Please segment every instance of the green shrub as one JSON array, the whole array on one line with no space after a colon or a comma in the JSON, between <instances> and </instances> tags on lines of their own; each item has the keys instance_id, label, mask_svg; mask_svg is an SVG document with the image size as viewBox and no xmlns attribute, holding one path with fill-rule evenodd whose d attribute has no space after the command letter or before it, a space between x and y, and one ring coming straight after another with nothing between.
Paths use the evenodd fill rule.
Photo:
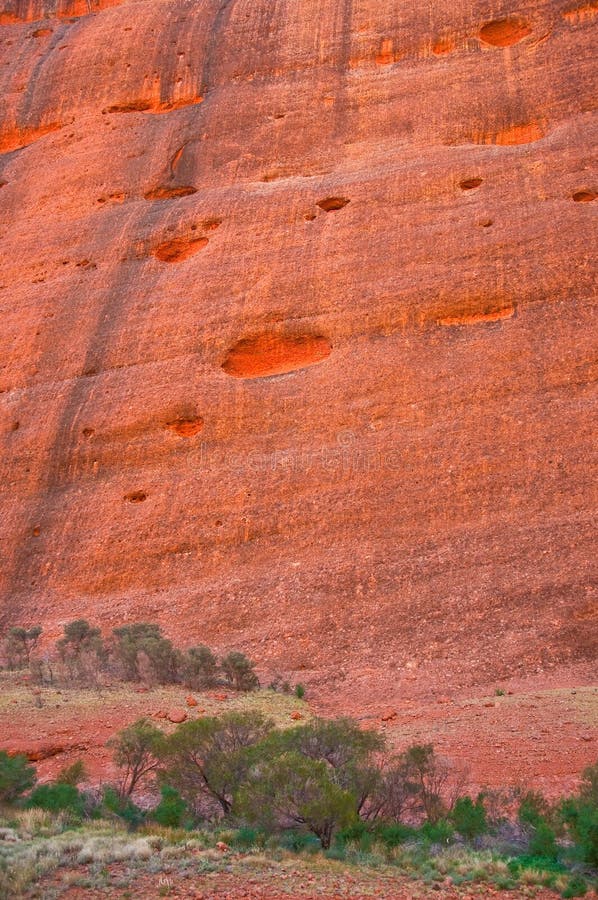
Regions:
<instances>
[{"instance_id":1,"label":"green shrub","mask_svg":"<svg viewBox=\"0 0 598 900\"><path fill-rule=\"evenodd\" d=\"M535 827L530 840L529 847L529 855L551 860L556 860L558 856L558 848L554 831L545 820L539 820Z\"/></svg>"},{"instance_id":2,"label":"green shrub","mask_svg":"<svg viewBox=\"0 0 598 900\"><path fill-rule=\"evenodd\" d=\"M388 848L393 848L405 842L414 838L417 834L416 829L401 823L392 823L376 826L376 835Z\"/></svg>"},{"instance_id":3,"label":"green shrub","mask_svg":"<svg viewBox=\"0 0 598 900\"><path fill-rule=\"evenodd\" d=\"M170 641L163 636L160 625L142 622L113 629L112 655L124 680L135 682L143 681L163 684L174 683L179 680L180 656Z\"/></svg>"},{"instance_id":4,"label":"green shrub","mask_svg":"<svg viewBox=\"0 0 598 900\"><path fill-rule=\"evenodd\" d=\"M299 683L295 686L295 690L294 692L296 697L301 700L305 699L306 691L304 685Z\"/></svg>"},{"instance_id":5,"label":"green shrub","mask_svg":"<svg viewBox=\"0 0 598 900\"><path fill-rule=\"evenodd\" d=\"M598 869L598 806L583 799L583 795L579 797L573 797L562 802L561 809L561 818L567 824L579 855L584 862Z\"/></svg>"},{"instance_id":6,"label":"green shrub","mask_svg":"<svg viewBox=\"0 0 598 900\"><path fill-rule=\"evenodd\" d=\"M200 690L214 685L217 681L218 667L218 662L211 649L203 645L190 647L183 655L181 662L184 681L187 686L194 690Z\"/></svg>"},{"instance_id":7,"label":"green shrub","mask_svg":"<svg viewBox=\"0 0 598 900\"><path fill-rule=\"evenodd\" d=\"M515 890L518 886L517 881L514 879L504 875L496 875L492 880L493 885L500 890Z\"/></svg>"},{"instance_id":8,"label":"green shrub","mask_svg":"<svg viewBox=\"0 0 598 900\"><path fill-rule=\"evenodd\" d=\"M152 819L162 826L173 828L178 828L183 826L185 820L189 814L187 805L177 790L168 785L161 786L161 800L153 810L151 814Z\"/></svg>"},{"instance_id":9,"label":"green shrub","mask_svg":"<svg viewBox=\"0 0 598 900\"><path fill-rule=\"evenodd\" d=\"M16 626L9 629L5 639L3 649L9 669L19 669L25 667L29 663L32 651L36 648L39 638L42 632L42 626L34 626L28 629L20 626Z\"/></svg>"},{"instance_id":10,"label":"green shrub","mask_svg":"<svg viewBox=\"0 0 598 900\"><path fill-rule=\"evenodd\" d=\"M518 810L518 818L522 825L536 827L542 821L547 822L551 815L551 807L541 793L530 791L523 795L520 802Z\"/></svg>"},{"instance_id":11,"label":"green shrub","mask_svg":"<svg viewBox=\"0 0 598 900\"><path fill-rule=\"evenodd\" d=\"M562 898L574 898L584 896L587 892L587 882L580 876L575 875L570 878L566 887L561 893Z\"/></svg>"},{"instance_id":12,"label":"green shrub","mask_svg":"<svg viewBox=\"0 0 598 900\"><path fill-rule=\"evenodd\" d=\"M27 757L23 754L10 755L4 751L0 751L0 802L10 804L15 802L21 795L35 784L36 778L35 768L28 764Z\"/></svg>"},{"instance_id":13,"label":"green shrub","mask_svg":"<svg viewBox=\"0 0 598 900\"><path fill-rule=\"evenodd\" d=\"M451 820L454 827L459 834L467 840L472 840L483 834L487 831L487 826L486 811L482 800L479 797L474 804L471 798L466 796L458 798L451 813Z\"/></svg>"},{"instance_id":14,"label":"green shrub","mask_svg":"<svg viewBox=\"0 0 598 900\"><path fill-rule=\"evenodd\" d=\"M100 630L96 627L92 627L86 619L78 619L66 624L64 628L64 636L55 644L61 666L62 676L65 680L84 686L89 686L97 683L99 672L106 660L106 653Z\"/></svg>"},{"instance_id":15,"label":"green shrub","mask_svg":"<svg viewBox=\"0 0 598 900\"><path fill-rule=\"evenodd\" d=\"M77 786L86 779L87 774L83 760L78 760L71 765L64 767L59 773L56 779L57 783Z\"/></svg>"},{"instance_id":16,"label":"green shrub","mask_svg":"<svg viewBox=\"0 0 598 900\"><path fill-rule=\"evenodd\" d=\"M598 808L598 762L593 765L586 767L582 773L579 795L583 801Z\"/></svg>"},{"instance_id":17,"label":"green shrub","mask_svg":"<svg viewBox=\"0 0 598 900\"><path fill-rule=\"evenodd\" d=\"M280 847L296 853L306 852L311 853L317 852L321 847L321 842L314 834L292 830L285 830L280 834L278 842Z\"/></svg>"},{"instance_id":18,"label":"green shrub","mask_svg":"<svg viewBox=\"0 0 598 900\"><path fill-rule=\"evenodd\" d=\"M454 831L450 822L445 819L441 819L434 822L425 822L420 829L420 833L426 840L436 844L449 844L452 840L454 836Z\"/></svg>"},{"instance_id":19,"label":"green shrub","mask_svg":"<svg viewBox=\"0 0 598 900\"><path fill-rule=\"evenodd\" d=\"M242 826L234 834L230 842L233 846L243 849L248 849L254 847L264 848L266 841L266 835L264 831L250 826Z\"/></svg>"},{"instance_id":20,"label":"green shrub","mask_svg":"<svg viewBox=\"0 0 598 900\"><path fill-rule=\"evenodd\" d=\"M335 839L335 843L344 845L350 842L360 842L364 835L370 833L367 824L362 820L358 819L347 826L339 830Z\"/></svg>"},{"instance_id":21,"label":"green shrub","mask_svg":"<svg viewBox=\"0 0 598 900\"><path fill-rule=\"evenodd\" d=\"M84 801L82 796L75 785L55 782L41 785L34 789L27 801L27 807L43 809L53 813L67 811L82 819L84 813Z\"/></svg>"},{"instance_id":22,"label":"green shrub","mask_svg":"<svg viewBox=\"0 0 598 900\"><path fill-rule=\"evenodd\" d=\"M147 719L143 718L136 721L119 732L107 742L107 746L113 750L113 758L115 763L121 770L122 774L119 788L122 796L130 797L137 785L157 770L159 763L159 758L164 746L164 737L161 731Z\"/></svg>"},{"instance_id":23,"label":"green shrub","mask_svg":"<svg viewBox=\"0 0 598 900\"><path fill-rule=\"evenodd\" d=\"M529 869L558 874L566 871L566 866L557 860L548 858L544 856L540 857L529 854L522 854L508 861L508 867L511 872L515 874L524 869Z\"/></svg>"},{"instance_id":24,"label":"green shrub","mask_svg":"<svg viewBox=\"0 0 598 900\"><path fill-rule=\"evenodd\" d=\"M122 797L117 790L112 787L106 787L103 792L101 806L101 812L105 815L112 815L118 817L126 823L130 830L134 830L141 825L145 818L144 812L134 803L128 798Z\"/></svg>"},{"instance_id":25,"label":"green shrub","mask_svg":"<svg viewBox=\"0 0 598 900\"><path fill-rule=\"evenodd\" d=\"M256 759L236 797L239 811L243 817L267 830L271 830L295 824L314 834L320 839L323 849L329 849L334 832L345 827L355 820L356 798L337 784L331 775L330 767L321 761L309 758L297 752L289 751L273 758Z\"/></svg>"},{"instance_id":26,"label":"green shrub","mask_svg":"<svg viewBox=\"0 0 598 900\"><path fill-rule=\"evenodd\" d=\"M259 681L255 669L255 664L242 653L236 651L232 651L221 660L221 667L230 685L240 691L252 691L259 688Z\"/></svg>"},{"instance_id":27,"label":"green shrub","mask_svg":"<svg viewBox=\"0 0 598 900\"><path fill-rule=\"evenodd\" d=\"M218 717L207 716L182 723L165 741L162 750L162 758L164 762L164 778L167 783L177 788L195 810L201 808L203 813L216 815L220 812L229 816L233 806L233 796L245 780L257 744L263 741L275 724L258 713L232 711Z\"/></svg>"},{"instance_id":28,"label":"green shrub","mask_svg":"<svg viewBox=\"0 0 598 900\"><path fill-rule=\"evenodd\" d=\"M453 794L463 785L463 773L435 754L433 744L414 744L406 749L394 762L385 779L383 800L385 815L399 822L405 811L410 810L423 813L427 822L432 824L446 818L448 812L444 796Z\"/></svg>"}]
</instances>

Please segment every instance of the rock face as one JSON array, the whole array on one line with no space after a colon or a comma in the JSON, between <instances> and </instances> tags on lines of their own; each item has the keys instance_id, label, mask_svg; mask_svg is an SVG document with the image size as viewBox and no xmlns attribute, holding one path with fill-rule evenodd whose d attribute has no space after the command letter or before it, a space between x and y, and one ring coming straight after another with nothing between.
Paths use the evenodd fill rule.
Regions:
<instances>
[{"instance_id":1,"label":"rock face","mask_svg":"<svg viewBox=\"0 0 598 900\"><path fill-rule=\"evenodd\" d=\"M247 649L266 666L313 670L411 671L411 678L468 681L590 657L595 651L597 607L592 588L592 417L595 407L592 239L598 182L590 163L598 137L593 70L597 3L572 0L393 2L382 0L0 0L0 298L1 582L3 624L42 622L50 633L70 618L86 615L106 628L135 619L159 620L176 640Z\"/></svg>"}]
</instances>

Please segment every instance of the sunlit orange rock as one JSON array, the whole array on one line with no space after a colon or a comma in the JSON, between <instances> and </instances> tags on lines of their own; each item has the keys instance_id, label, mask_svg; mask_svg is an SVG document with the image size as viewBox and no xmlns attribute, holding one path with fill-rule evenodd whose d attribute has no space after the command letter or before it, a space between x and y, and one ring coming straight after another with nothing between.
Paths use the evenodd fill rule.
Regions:
<instances>
[{"instance_id":1,"label":"sunlit orange rock","mask_svg":"<svg viewBox=\"0 0 598 900\"><path fill-rule=\"evenodd\" d=\"M283 671L324 692L334 674L334 695L393 709L404 690L443 690L572 664L596 656L595 633L582 613L593 601L591 569L596 482L589 469L595 410L595 276L591 241L596 217L595 3L534 0L519 9L461 0L398 4L385 0L281 0L188 3L184 0L0 0L0 577L2 625L42 623L49 642L70 618L87 617L108 632L123 621L158 621L181 646L207 642L219 653L239 648L258 661L260 673Z\"/></svg>"}]
</instances>

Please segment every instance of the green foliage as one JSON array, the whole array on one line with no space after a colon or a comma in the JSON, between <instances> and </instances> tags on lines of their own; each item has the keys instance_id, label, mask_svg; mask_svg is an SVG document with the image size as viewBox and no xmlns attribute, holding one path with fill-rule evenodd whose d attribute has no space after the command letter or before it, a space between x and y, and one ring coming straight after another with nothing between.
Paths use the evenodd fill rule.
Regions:
<instances>
[{"instance_id":1,"label":"green foliage","mask_svg":"<svg viewBox=\"0 0 598 900\"><path fill-rule=\"evenodd\" d=\"M262 830L250 826L244 825L236 831L230 843L235 847L242 849L249 849L253 847L257 847L264 848L266 841L266 835Z\"/></svg>"},{"instance_id":2,"label":"green foliage","mask_svg":"<svg viewBox=\"0 0 598 900\"><path fill-rule=\"evenodd\" d=\"M587 767L582 773L579 795L583 802L598 808L598 761L596 763Z\"/></svg>"},{"instance_id":3,"label":"green foliage","mask_svg":"<svg viewBox=\"0 0 598 900\"><path fill-rule=\"evenodd\" d=\"M97 680L99 671L106 659L106 653L99 628L91 626L86 619L78 619L66 624L64 628L64 635L56 644L56 648L63 671L63 675L66 680L85 685L94 684Z\"/></svg>"},{"instance_id":4,"label":"green foliage","mask_svg":"<svg viewBox=\"0 0 598 900\"><path fill-rule=\"evenodd\" d=\"M428 821L423 824L420 830L421 835L427 840L435 844L448 844L453 840L454 834L453 828L450 822L445 819L440 819L433 822Z\"/></svg>"},{"instance_id":5,"label":"green foliage","mask_svg":"<svg viewBox=\"0 0 598 900\"><path fill-rule=\"evenodd\" d=\"M75 785L63 783L49 783L40 785L33 790L27 801L27 807L43 809L53 813L61 811L67 811L82 819L84 812L84 802L82 796Z\"/></svg>"},{"instance_id":6,"label":"green foliage","mask_svg":"<svg viewBox=\"0 0 598 900\"><path fill-rule=\"evenodd\" d=\"M548 823L544 820L539 820L535 826L530 839L529 848L530 855L551 860L556 860L558 856L558 850L555 833Z\"/></svg>"},{"instance_id":7,"label":"green foliage","mask_svg":"<svg viewBox=\"0 0 598 900\"><path fill-rule=\"evenodd\" d=\"M148 623L136 623L131 625L123 626L113 629L113 643L112 652L124 680L135 682L145 681L151 683L167 684L176 682L179 678L180 657L170 641L164 637L159 625Z\"/></svg>"},{"instance_id":8,"label":"green foliage","mask_svg":"<svg viewBox=\"0 0 598 900\"><path fill-rule=\"evenodd\" d=\"M146 719L142 718L121 731L113 738L107 742L107 746L113 750L113 758L117 767L121 769L122 773L119 789L122 797L130 797L138 784L157 769L159 764L159 759L164 747L164 737L161 731Z\"/></svg>"},{"instance_id":9,"label":"green foliage","mask_svg":"<svg viewBox=\"0 0 598 900\"><path fill-rule=\"evenodd\" d=\"M324 849L329 848L335 830L349 824L355 817L355 797L334 783L330 775L330 769L324 762L309 758L296 752L288 751L272 759L260 762L253 767L236 798L239 812L249 820L268 830L278 828L303 827L318 837Z\"/></svg>"},{"instance_id":10,"label":"green foliage","mask_svg":"<svg viewBox=\"0 0 598 900\"><path fill-rule=\"evenodd\" d=\"M184 683L193 690L200 690L214 685L217 681L218 665L216 657L208 646L198 645L190 648L183 654L181 666L183 674Z\"/></svg>"},{"instance_id":11,"label":"green foliage","mask_svg":"<svg viewBox=\"0 0 598 900\"><path fill-rule=\"evenodd\" d=\"M10 628L5 638L3 650L7 663L9 669L19 669L28 665L31 654L37 645L39 638L42 633L42 626L34 626L28 629L21 626L15 626Z\"/></svg>"},{"instance_id":12,"label":"green foliage","mask_svg":"<svg viewBox=\"0 0 598 900\"><path fill-rule=\"evenodd\" d=\"M385 740L378 732L362 730L357 723L346 717L332 720L315 719L308 723L272 735L269 748L271 756L285 752L295 752L314 760L325 762L334 772L335 783L355 797L355 809L357 813L363 812L380 785L380 770L372 761L373 755L384 748Z\"/></svg>"},{"instance_id":13,"label":"green foliage","mask_svg":"<svg viewBox=\"0 0 598 900\"><path fill-rule=\"evenodd\" d=\"M360 819L356 819L347 826L338 831L335 838L335 842L340 845L345 845L351 842L361 843L365 837L371 838L371 832L366 822Z\"/></svg>"},{"instance_id":14,"label":"green foliage","mask_svg":"<svg viewBox=\"0 0 598 900\"><path fill-rule=\"evenodd\" d=\"M71 765L63 768L59 773L56 779L56 783L76 786L86 779L87 774L83 760L78 760Z\"/></svg>"},{"instance_id":15,"label":"green foliage","mask_svg":"<svg viewBox=\"0 0 598 900\"><path fill-rule=\"evenodd\" d=\"M313 834L290 829L283 831L279 837L278 842L281 848L289 850L296 853L306 852L311 853L317 852L321 846L320 840Z\"/></svg>"},{"instance_id":16,"label":"green foliage","mask_svg":"<svg viewBox=\"0 0 598 900\"><path fill-rule=\"evenodd\" d=\"M561 817L568 827L580 857L586 863L598 869L598 806L583 799L584 795L569 798L561 804Z\"/></svg>"},{"instance_id":17,"label":"green foliage","mask_svg":"<svg viewBox=\"0 0 598 900\"><path fill-rule=\"evenodd\" d=\"M251 661L242 653L236 651L232 651L221 659L221 667L229 684L238 691L252 691L259 688L259 681L255 669L255 664Z\"/></svg>"},{"instance_id":18,"label":"green foliage","mask_svg":"<svg viewBox=\"0 0 598 900\"><path fill-rule=\"evenodd\" d=\"M306 691L304 685L299 683L295 686L295 690L294 692L296 697L301 700L305 699Z\"/></svg>"},{"instance_id":19,"label":"green foliage","mask_svg":"<svg viewBox=\"0 0 598 900\"><path fill-rule=\"evenodd\" d=\"M134 830L141 825L145 818L144 812L129 798L125 798L114 788L109 786L104 789L100 809L101 813L105 816L114 816L126 823L130 830Z\"/></svg>"},{"instance_id":20,"label":"green foliage","mask_svg":"<svg viewBox=\"0 0 598 900\"><path fill-rule=\"evenodd\" d=\"M562 898L572 898L584 896L587 892L587 883L583 877L574 875L570 878L566 887L561 893Z\"/></svg>"},{"instance_id":21,"label":"green foliage","mask_svg":"<svg viewBox=\"0 0 598 900\"><path fill-rule=\"evenodd\" d=\"M189 814L187 805L177 790L165 784L161 788L161 800L152 812L152 819L160 825L173 828L182 827Z\"/></svg>"},{"instance_id":22,"label":"green foliage","mask_svg":"<svg viewBox=\"0 0 598 900\"><path fill-rule=\"evenodd\" d=\"M598 869L598 763L586 768L582 773L580 787L577 795L566 799L561 804L559 812L561 819L568 827L579 855L584 862Z\"/></svg>"},{"instance_id":23,"label":"green foliage","mask_svg":"<svg viewBox=\"0 0 598 900\"><path fill-rule=\"evenodd\" d=\"M100 628L92 627L87 620L82 619L72 621L64 626L64 636L57 642L56 646L60 653L67 650L71 651L76 655L80 654L83 649L96 648L102 643Z\"/></svg>"},{"instance_id":24,"label":"green foliage","mask_svg":"<svg viewBox=\"0 0 598 900\"><path fill-rule=\"evenodd\" d=\"M566 871L566 867L562 863L555 859L551 859L544 856L540 857L529 854L523 854L509 860L508 865L509 869L512 873L516 874L523 869L530 869L552 873L562 873Z\"/></svg>"},{"instance_id":25,"label":"green foliage","mask_svg":"<svg viewBox=\"0 0 598 900\"><path fill-rule=\"evenodd\" d=\"M518 820L524 825L535 827L543 821L548 821L551 816L551 809L549 803L540 792L529 791L522 796L518 810Z\"/></svg>"},{"instance_id":26,"label":"green foliage","mask_svg":"<svg viewBox=\"0 0 598 900\"><path fill-rule=\"evenodd\" d=\"M177 788L197 812L213 815L219 812L229 814L232 808L233 796L243 781L251 763L251 755L248 751L264 739L273 728L273 722L256 713L230 712L220 717L207 717L182 723L165 742L162 755L165 763L164 780Z\"/></svg>"},{"instance_id":27,"label":"green foliage","mask_svg":"<svg viewBox=\"0 0 598 900\"><path fill-rule=\"evenodd\" d=\"M472 840L487 832L487 824L486 811L482 799L478 798L475 803L470 797L466 796L458 798L455 804L450 817L453 825L457 832L463 837L468 840Z\"/></svg>"},{"instance_id":28,"label":"green foliage","mask_svg":"<svg viewBox=\"0 0 598 900\"><path fill-rule=\"evenodd\" d=\"M27 758L24 754L18 754L11 756L4 751L0 751L0 802L10 804L14 803L21 795L35 784L36 774L34 767L29 764Z\"/></svg>"},{"instance_id":29,"label":"green foliage","mask_svg":"<svg viewBox=\"0 0 598 900\"><path fill-rule=\"evenodd\" d=\"M337 771L353 765L367 761L371 754L380 751L384 748L384 739L378 732L362 730L356 722L345 717L331 720L315 719L308 723L285 731L281 736L283 747L298 752L312 759L325 761Z\"/></svg>"},{"instance_id":30,"label":"green foliage","mask_svg":"<svg viewBox=\"0 0 598 900\"><path fill-rule=\"evenodd\" d=\"M417 833L416 829L400 823L385 823L377 826L375 830L376 835L388 848L393 848L409 840L413 840Z\"/></svg>"}]
</instances>

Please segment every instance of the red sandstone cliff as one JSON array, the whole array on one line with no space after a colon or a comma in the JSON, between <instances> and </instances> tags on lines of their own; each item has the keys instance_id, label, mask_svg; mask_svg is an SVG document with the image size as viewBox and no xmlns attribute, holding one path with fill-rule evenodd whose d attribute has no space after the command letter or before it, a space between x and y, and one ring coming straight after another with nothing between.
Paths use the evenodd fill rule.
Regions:
<instances>
[{"instance_id":1,"label":"red sandstone cliff","mask_svg":"<svg viewBox=\"0 0 598 900\"><path fill-rule=\"evenodd\" d=\"M174 638L247 648L267 665L319 671L324 664L455 678L455 684L590 657L595 653L598 609L594 592L592 418L596 410L593 247L598 179L591 163L598 135L593 58L597 2L441 0L432 4L380 0L0 0L0 298L1 581L3 622L58 623L84 613L106 628L132 618L159 619Z\"/></svg>"}]
</instances>

